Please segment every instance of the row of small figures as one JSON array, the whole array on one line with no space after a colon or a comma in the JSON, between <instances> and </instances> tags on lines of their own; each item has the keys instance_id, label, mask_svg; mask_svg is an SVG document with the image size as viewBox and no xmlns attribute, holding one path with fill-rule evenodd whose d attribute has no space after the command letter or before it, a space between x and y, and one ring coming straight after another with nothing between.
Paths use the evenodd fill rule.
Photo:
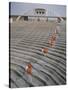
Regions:
<instances>
[{"instance_id":1,"label":"row of small figures","mask_svg":"<svg viewBox=\"0 0 68 90\"><path fill-rule=\"evenodd\" d=\"M56 31L52 33L49 37L48 41L49 47L53 48L53 46L54 48L56 43L57 37L57 30L54 30ZM32 75L32 64L31 63L27 64L27 66L25 68L25 72L26 70L27 74ZM48 48L46 46L45 48L41 48L43 49L41 50L44 55L47 55L48 53Z\"/></svg>"}]
</instances>

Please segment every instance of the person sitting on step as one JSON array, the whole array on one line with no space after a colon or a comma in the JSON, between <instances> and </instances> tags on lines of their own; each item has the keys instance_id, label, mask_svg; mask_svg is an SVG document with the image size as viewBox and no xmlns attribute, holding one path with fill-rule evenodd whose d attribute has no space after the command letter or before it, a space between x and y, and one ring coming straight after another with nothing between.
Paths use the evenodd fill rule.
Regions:
<instances>
[{"instance_id":1,"label":"person sitting on step","mask_svg":"<svg viewBox=\"0 0 68 90\"><path fill-rule=\"evenodd\" d=\"M48 54L48 48L42 48L42 52L46 55Z\"/></svg>"},{"instance_id":2,"label":"person sitting on step","mask_svg":"<svg viewBox=\"0 0 68 90\"><path fill-rule=\"evenodd\" d=\"M32 75L32 64L30 62L26 67L25 69L27 73L28 74Z\"/></svg>"}]
</instances>

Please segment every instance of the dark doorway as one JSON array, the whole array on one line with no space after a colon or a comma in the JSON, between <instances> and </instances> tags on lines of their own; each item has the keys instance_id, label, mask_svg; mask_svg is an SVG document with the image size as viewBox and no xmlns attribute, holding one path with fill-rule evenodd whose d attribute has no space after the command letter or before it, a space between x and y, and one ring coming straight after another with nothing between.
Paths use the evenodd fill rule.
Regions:
<instances>
[{"instance_id":1,"label":"dark doorway","mask_svg":"<svg viewBox=\"0 0 68 90\"><path fill-rule=\"evenodd\" d=\"M27 21L28 21L28 16L24 16L24 20Z\"/></svg>"}]
</instances>

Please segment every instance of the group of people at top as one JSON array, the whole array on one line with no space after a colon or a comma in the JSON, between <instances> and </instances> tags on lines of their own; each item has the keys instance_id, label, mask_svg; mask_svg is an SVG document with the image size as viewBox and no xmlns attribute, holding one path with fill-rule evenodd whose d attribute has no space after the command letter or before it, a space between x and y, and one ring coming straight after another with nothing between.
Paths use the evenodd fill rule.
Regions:
<instances>
[{"instance_id":1,"label":"group of people at top","mask_svg":"<svg viewBox=\"0 0 68 90\"><path fill-rule=\"evenodd\" d=\"M56 43L57 37L57 33L58 35L57 30L55 30L49 37L48 41L49 47L54 47ZM48 54L48 48L46 47L47 48L42 48L42 52L46 55Z\"/></svg>"}]
</instances>

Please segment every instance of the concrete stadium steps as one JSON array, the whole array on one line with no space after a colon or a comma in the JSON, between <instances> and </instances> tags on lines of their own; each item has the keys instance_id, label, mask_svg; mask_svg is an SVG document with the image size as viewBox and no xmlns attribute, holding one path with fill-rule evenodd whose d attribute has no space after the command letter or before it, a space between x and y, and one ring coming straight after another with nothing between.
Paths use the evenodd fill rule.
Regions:
<instances>
[{"instance_id":1,"label":"concrete stadium steps","mask_svg":"<svg viewBox=\"0 0 68 90\"><path fill-rule=\"evenodd\" d=\"M19 50L19 53L23 54L23 53L28 55L29 52L31 56L32 55L35 54L42 55L43 57L43 52L42 54L41 50L39 51L27 48L29 49L27 50L26 48L22 49L24 48L21 48L17 47L19 48L16 47L11 50L12 51L14 51L16 49L16 53L18 53ZM55 54L55 57L58 57L58 59L63 59L61 60L65 61L64 58L65 60L65 56L61 54L57 55L57 53L54 53L51 51L52 52L48 51L50 53L47 53L54 56ZM20 52L21 51L23 52ZM12 53L13 53L14 52L12 52ZM53 57L52 56L52 58L53 58ZM14 49L14 50L13 50L13 49Z\"/></svg>"},{"instance_id":2,"label":"concrete stadium steps","mask_svg":"<svg viewBox=\"0 0 68 90\"><path fill-rule=\"evenodd\" d=\"M56 43L54 48L49 47L48 40L50 31L50 29L52 33L53 32L55 27L52 28L52 27L49 28L46 26L48 30L45 30L45 25L40 22L38 23L34 23L34 26L33 23L34 22L30 23L25 28L26 24L22 26L24 27L23 28L19 26L17 29L17 26L15 30L15 27L13 32L13 28L12 26L10 44L11 44L10 47L10 68L11 74L10 72L11 87L28 87L28 86L30 87L48 85L57 85L66 84L66 47L65 28L61 25L63 24L59 25L62 31L58 33L60 34L56 36L58 36L57 39ZM25 68L26 66L30 61L31 63L33 68L32 69L32 75L30 76L25 72ZM42 53L41 49L47 47L48 47L48 52L47 56ZM33 27L30 26L33 25ZM53 24L52 25L53 27Z\"/></svg>"}]
</instances>

